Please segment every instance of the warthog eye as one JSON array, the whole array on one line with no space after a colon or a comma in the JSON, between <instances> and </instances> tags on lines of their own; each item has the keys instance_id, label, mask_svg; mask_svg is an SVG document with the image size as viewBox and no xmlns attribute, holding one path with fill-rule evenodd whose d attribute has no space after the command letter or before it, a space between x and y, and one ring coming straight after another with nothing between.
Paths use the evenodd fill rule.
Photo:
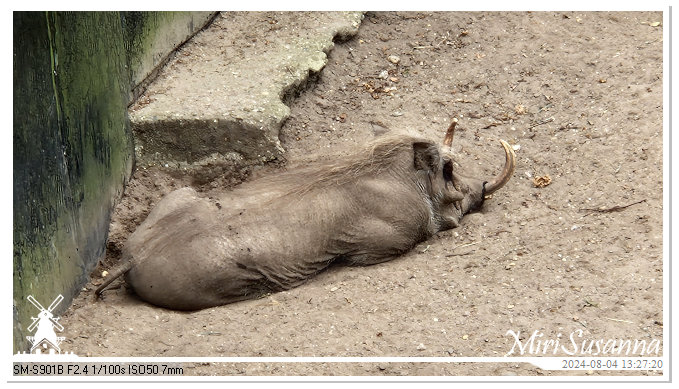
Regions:
<instances>
[{"instance_id":1,"label":"warthog eye","mask_svg":"<svg viewBox=\"0 0 679 389\"><path fill-rule=\"evenodd\" d=\"M448 160L447 159L443 167L443 175L445 182L452 182L453 180L453 168L452 161Z\"/></svg>"}]
</instances>

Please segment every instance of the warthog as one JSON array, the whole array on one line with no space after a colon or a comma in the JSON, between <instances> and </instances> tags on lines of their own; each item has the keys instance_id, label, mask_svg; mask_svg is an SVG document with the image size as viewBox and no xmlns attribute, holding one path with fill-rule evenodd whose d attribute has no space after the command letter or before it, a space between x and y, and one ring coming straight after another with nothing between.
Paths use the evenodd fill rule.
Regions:
<instances>
[{"instance_id":1,"label":"warthog","mask_svg":"<svg viewBox=\"0 0 679 389\"><path fill-rule=\"evenodd\" d=\"M164 197L130 237L123 250L123 264L95 291L98 297L112 280L127 272L126 281L141 299L159 306L181 310L195 310L263 296L268 293L285 290L298 286L336 261L356 265L370 265L390 260L408 251L437 232L457 227L464 214L479 209L486 197L507 183L514 171L515 157L512 149L504 140L505 164L502 173L489 182L463 176L454 171L452 157L436 144L415 136L386 137L353 155L326 159L273 176L254 180L215 199L202 197L190 187L177 190ZM453 123L443 144L451 146Z\"/></svg>"}]
</instances>

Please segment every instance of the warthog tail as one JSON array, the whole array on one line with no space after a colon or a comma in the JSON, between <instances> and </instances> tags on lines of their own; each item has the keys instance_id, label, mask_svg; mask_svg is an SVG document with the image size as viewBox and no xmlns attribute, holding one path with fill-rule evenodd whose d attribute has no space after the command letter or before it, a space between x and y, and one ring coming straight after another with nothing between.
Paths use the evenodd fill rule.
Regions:
<instances>
[{"instance_id":1,"label":"warthog tail","mask_svg":"<svg viewBox=\"0 0 679 389\"><path fill-rule=\"evenodd\" d=\"M130 259L118 267L112 270L111 272L101 285L96 289L95 294L95 299L99 297L102 293L113 281L129 271L133 266L133 260Z\"/></svg>"}]
</instances>

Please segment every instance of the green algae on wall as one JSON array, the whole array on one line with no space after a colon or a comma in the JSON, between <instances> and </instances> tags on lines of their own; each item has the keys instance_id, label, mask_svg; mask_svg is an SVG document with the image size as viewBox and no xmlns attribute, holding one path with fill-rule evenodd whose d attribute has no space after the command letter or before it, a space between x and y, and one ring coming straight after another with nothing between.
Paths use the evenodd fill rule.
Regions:
<instances>
[{"instance_id":1,"label":"green algae on wall","mask_svg":"<svg viewBox=\"0 0 679 389\"><path fill-rule=\"evenodd\" d=\"M31 294L46 307L61 293L65 298L56 309L56 315L66 309L103 253L114 199L119 196L132 168L132 140L126 111L130 85L120 14L116 12L14 12L13 63L13 119L14 243L13 266L14 351L25 350L31 345L26 341L27 329L38 312L25 298Z\"/></svg>"}]
</instances>

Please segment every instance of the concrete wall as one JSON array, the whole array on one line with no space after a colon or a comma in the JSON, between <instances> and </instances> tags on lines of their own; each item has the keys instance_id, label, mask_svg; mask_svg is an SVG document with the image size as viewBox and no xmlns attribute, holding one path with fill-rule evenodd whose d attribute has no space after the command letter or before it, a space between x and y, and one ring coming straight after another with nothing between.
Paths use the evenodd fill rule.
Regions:
<instances>
[{"instance_id":1,"label":"concrete wall","mask_svg":"<svg viewBox=\"0 0 679 389\"><path fill-rule=\"evenodd\" d=\"M176 43L163 46L155 43L166 38L169 23L178 23L174 16L151 13L84 12L13 12L13 78L13 183L14 220L13 290L14 352L30 348L27 328L39 311L25 299L30 294L47 308L60 293L65 299L53 310L56 315L63 313L88 279L89 275L104 252L112 208L131 173L133 162L133 143L127 111L132 89L152 71L152 64L162 60L176 46L188 37L187 27L198 30L202 25L179 23L183 32L175 34ZM196 15L197 20L207 21L206 15Z\"/></svg>"}]
</instances>

